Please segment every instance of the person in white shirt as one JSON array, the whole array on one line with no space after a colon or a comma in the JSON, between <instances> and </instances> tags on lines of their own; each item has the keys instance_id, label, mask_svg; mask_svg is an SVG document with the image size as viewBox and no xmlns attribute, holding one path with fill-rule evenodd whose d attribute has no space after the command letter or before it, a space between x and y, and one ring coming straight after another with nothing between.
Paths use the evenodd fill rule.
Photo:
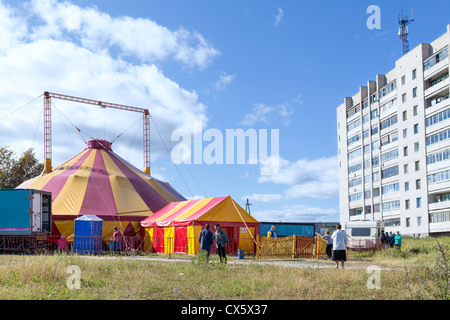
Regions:
<instances>
[{"instance_id":1,"label":"person in white shirt","mask_svg":"<svg viewBox=\"0 0 450 320\"><path fill-rule=\"evenodd\" d=\"M337 230L332 234L332 242L333 246L332 261L335 261L336 265L336 268L338 268L338 264L340 260L341 262L342 268L344 268L344 263L346 260L346 247L348 243L348 237L345 231L341 231L342 226L339 223L336 227Z\"/></svg>"}]
</instances>

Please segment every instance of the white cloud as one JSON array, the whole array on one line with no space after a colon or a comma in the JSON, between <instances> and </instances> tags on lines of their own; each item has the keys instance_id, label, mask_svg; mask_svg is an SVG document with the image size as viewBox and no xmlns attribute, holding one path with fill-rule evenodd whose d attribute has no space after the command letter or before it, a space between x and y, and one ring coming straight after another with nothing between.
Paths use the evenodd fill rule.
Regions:
<instances>
[{"instance_id":1,"label":"white cloud","mask_svg":"<svg viewBox=\"0 0 450 320\"><path fill-rule=\"evenodd\" d=\"M81 25L79 30L65 20L71 18L70 3L45 0L28 3L19 9L5 6L0 2L0 88L0 119L9 115L0 122L0 145L8 144L19 154L31 145L35 146L36 154L41 160L43 146L42 129L42 97L19 112L13 113L19 107L48 91L140 107L149 109L152 117L152 160L167 155L154 124L156 123L166 142L170 140L170 133L177 128L191 128L191 123L197 120L207 124L208 119L206 106L200 102L196 92L184 89L179 84L165 76L155 63L172 59L187 65L204 68L217 53L200 34L182 29L171 31L150 20L127 17L114 18L94 8L80 8ZM138 120L141 115L112 109L104 110L97 107L56 100L52 103L83 131L96 138L113 138ZM57 164L85 148L83 142L77 144L83 149L75 150L71 140L81 139L72 125L54 109L53 114L53 164ZM142 167L142 134L138 133L137 142L133 141L134 135L121 136L113 146L113 150L119 154L128 154L132 145L134 149L133 165ZM138 122L137 129L132 132L142 132L142 124Z\"/></svg>"},{"instance_id":2,"label":"white cloud","mask_svg":"<svg viewBox=\"0 0 450 320\"><path fill-rule=\"evenodd\" d=\"M105 50L111 53L117 51L117 56L134 58L146 63L153 63L170 58L177 60L187 66L205 68L219 52L199 33L195 31L191 32L181 27L174 31L160 25L149 19L135 18L127 16L114 17L99 11L96 7L82 8L73 5L68 2L59 3L55 0L34 0L31 5L32 13L38 16L43 23L34 27L33 38L51 38L61 40L69 38L80 42L82 46L94 52L99 53ZM74 23L67 23L74 20L74 14L80 21L80 28L73 28Z\"/></svg>"},{"instance_id":3,"label":"white cloud","mask_svg":"<svg viewBox=\"0 0 450 320\"><path fill-rule=\"evenodd\" d=\"M235 79L236 75L230 75L226 73L222 73L219 78L215 85L217 90L223 90L227 88L231 82Z\"/></svg>"},{"instance_id":4,"label":"white cloud","mask_svg":"<svg viewBox=\"0 0 450 320\"><path fill-rule=\"evenodd\" d=\"M274 26L278 26L284 17L284 13L282 9L279 7L277 10L277 15L275 16L274 23L273 21Z\"/></svg>"},{"instance_id":5,"label":"white cloud","mask_svg":"<svg viewBox=\"0 0 450 320\"><path fill-rule=\"evenodd\" d=\"M241 197L242 200L246 200L247 198L252 201L261 202L272 202L281 200L284 197L280 194L254 194L250 195Z\"/></svg>"},{"instance_id":6,"label":"white cloud","mask_svg":"<svg viewBox=\"0 0 450 320\"><path fill-rule=\"evenodd\" d=\"M284 159L279 156L279 168L277 174L267 175L261 175L258 179L259 183L271 182L277 184L283 184L291 187L285 190L283 199L288 199L308 197L313 198L330 198L337 197L339 190L338 179L337 156L333 157L325 157L318 159L311 160L303 159L293 162Z\"/></svg>"},{"instance_id":7,"label":"white cloud","mask_svg":"<svg viewBox=\"0 0 450 320\"><path fill-rule=\"evenodd\" d=\"M203 199L206 197L198 195L193 195L195 196L187 197L185 198L188 200L196 200Z\"/></svg>"},{"instance_id":8,"label":"white cloud","mask_svg":"<svg viewBox=\"0 0 450 320\"><path fill-rule=\"evenodd\" d=\"M252 108L251 112L245 114L243 119L240 123L240 125L247 126L251 126L257 123L267 123L271 120L275 119L282 123L282 124L286 126L290 124L290 118L294 111L294 110L288 103L284 104L280 104L275 106L270 106L263 103L256 103Z\"/></svg>"}]
</instances>

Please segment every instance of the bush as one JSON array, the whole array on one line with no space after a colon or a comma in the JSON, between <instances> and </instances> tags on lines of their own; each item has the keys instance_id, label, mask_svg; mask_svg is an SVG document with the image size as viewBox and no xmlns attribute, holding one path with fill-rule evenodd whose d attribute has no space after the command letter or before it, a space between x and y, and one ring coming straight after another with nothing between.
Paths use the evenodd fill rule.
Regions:
<instances>
[{"instance_id":1,"label":"bush","mask_svg":"<svg viewBox=\"0 0 450 320\"><path fill-rule=\"evenodd\" d=\"M421 265L413 272L406 267L405 268L407 280L406 285L410 293L412 298L419 299L450 300L450 275L448 255L448 247L436 240L437 245L436 250L436 258L433 266Z\"/></svg>"}]
</instances>

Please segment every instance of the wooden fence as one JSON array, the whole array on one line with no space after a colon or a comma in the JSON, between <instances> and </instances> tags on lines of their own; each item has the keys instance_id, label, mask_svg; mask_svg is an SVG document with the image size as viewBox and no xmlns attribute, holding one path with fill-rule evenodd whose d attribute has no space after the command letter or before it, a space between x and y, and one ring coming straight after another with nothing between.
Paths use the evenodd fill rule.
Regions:
<instances>
[{"instance_id":1,"label":"wooden fence","mask_svg":"<svg viewBox=\"0 0 450 320\"><path fill-rule=\"evenodd\" d=\"M262 237L258 236L257 243L258 241L257 259L286 259L305 258L309 258L313 257L314 249L314 237L299 236L293 235L294 236L272 238Z\"/></svg>"}]
</instances>

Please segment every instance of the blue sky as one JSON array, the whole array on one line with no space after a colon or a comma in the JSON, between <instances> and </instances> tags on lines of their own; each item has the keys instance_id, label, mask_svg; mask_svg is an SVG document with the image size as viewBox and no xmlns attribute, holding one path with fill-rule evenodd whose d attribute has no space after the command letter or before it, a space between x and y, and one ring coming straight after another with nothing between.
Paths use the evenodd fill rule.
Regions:
<instances>
[{"instance_id":1,"label":"blue sky","mask_svg":"<svg viewBox=\"0 0 450 320\"><path fill-rule=\"evenodd\" d=\"M39 160L43 159L42 99L34 100L46 90L54 92L148 108L169 149L176 144L169 139L175 129L193 130L194 121L203 120L206 129L217 129L225 135L226 129L279 129L280 171L272 176L262 176L259 164L173 165L158 133L152 125L152 171L155 176L169 182L188 198L230 195L243 206L249 195L252 214L261 221L339 221L337 162L336 109L346 96L351 96L376 75L389 72L402 53L397 20L401 7L410 19L413 8L415 22L410 25L410 49L422 42L430 42L445 33L450 11L450 1L210 1L86 1L3 1L0 8L0 145L9 145L19 154L26 148L33 147ZM57 111L53 111L53 163L57 164L83 150L87 135L110 140L130 127L112 146L115 151L138 167L142 167L142 140L139 116L111 110L95 110L91 107L54 101ZM380 7L381 29L367 29L366 21L371 15L366 12L370 4ZM65 117L82 129L85 135L79 135Z\"/></svg>"}]
</instances>

